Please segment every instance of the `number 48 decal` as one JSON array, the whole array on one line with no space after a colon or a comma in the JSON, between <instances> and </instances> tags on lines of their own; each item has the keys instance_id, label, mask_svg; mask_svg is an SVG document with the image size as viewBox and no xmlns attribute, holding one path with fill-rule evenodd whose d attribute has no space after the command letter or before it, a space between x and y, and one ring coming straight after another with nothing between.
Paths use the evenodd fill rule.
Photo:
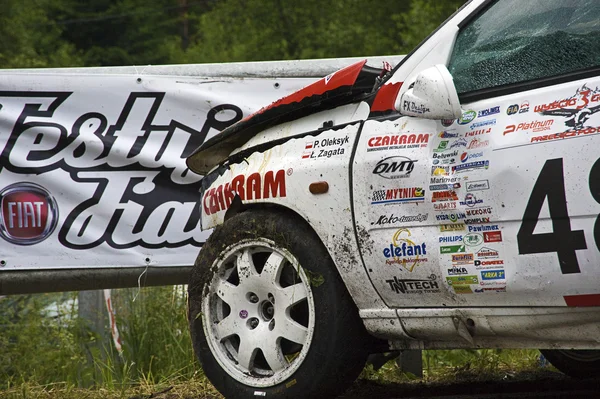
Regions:
<instances>
[{"instance_id":1,"label":"number 48 decal","mask_svg":"<svg viewBox=\"0 0 600 399\"><path fill-rule=\"evenodd\" d=\"M588 249L583 230L572 231L567 208L562 158L547 160L542 169L534 186L523 216L523 221L517 235L519 254L529 254L557 252L560 267L563 274L581 273L576 255L576 250ZM547 197L549 210L553 228L553 232L547 233L534 234L534 230L537 224L543 203ZM600 203L600 159L592 167L589 177L589 185L591 193L596 202ZM600 251L600 217L595 221L594 232L594 239Z\"/></svg>"}]
</instances>

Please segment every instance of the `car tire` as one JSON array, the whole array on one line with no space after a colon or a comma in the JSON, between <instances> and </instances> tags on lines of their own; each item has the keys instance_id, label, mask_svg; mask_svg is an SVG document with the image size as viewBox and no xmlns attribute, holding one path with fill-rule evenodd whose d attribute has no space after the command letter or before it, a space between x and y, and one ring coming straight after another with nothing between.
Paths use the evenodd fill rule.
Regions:
<instances>
[{"instance_id":1,"label":"car tire","mask_svg":"<svg viewBox=\"0 0 600 399\"><path fill-rule=\"evenodd\" d=\"M271 398L323 398L334 397L344 391L356 378L363 369L372 339L367 333L358 315L357 309L343 283L328 252L316 234L306 222L292 214L270 210L254 210L237 214L215 229L201 250L195 263L188 289L190 331L195 352L202 365L205 375L226 398L266 397Z\"/></svg>"},{"instance_id":2,"label":"car tire","mask_svg":"<svg viewBox=\"0 0 600 399\"><path fill-rule=\"evenodd\" d=\"M600 350L540 350L544 357L557 369L568 376L578 378L586 378L597 377L598 373L600 373Z\"/></svg>"}]
</instances>

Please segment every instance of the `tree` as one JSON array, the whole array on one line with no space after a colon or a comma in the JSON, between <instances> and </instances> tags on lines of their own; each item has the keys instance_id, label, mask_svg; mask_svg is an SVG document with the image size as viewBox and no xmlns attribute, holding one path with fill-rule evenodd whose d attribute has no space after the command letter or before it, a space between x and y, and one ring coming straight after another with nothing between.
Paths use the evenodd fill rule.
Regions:
<instances>
[{"instance_id":1,"label":"tree","mask_svg":"<svg viewBox=\"0 0 600 399\"><path fill-rule=\"evenodd\" d=\"M395 15L393 17L402 36L404 44L401 50L405 53L409 52L432 32L447 18L466 2L464 0L412 0L408 12Z\"/></svg>"},{"instance_id":2,"label":"tree","mask_svg":"<svg viewBox=\"0 0 600 399\"><path fill-rule=\"evenodd\" d=\"M82 65L82 60L74 46L61 38L61 28L46 12L53 0L37 0L37 7L30 7L29 2L23 2L19 0L4 0L2 12L0 16L0 68L31 68L73 66Z\"/></svg>"}]
</instances>

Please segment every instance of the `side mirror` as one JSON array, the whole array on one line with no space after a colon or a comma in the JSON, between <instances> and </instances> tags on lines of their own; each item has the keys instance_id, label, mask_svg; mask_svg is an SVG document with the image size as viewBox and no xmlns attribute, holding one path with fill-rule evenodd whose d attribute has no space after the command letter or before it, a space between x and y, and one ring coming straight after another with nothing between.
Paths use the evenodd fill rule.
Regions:
<instances>
[{"instance_id":1,"label":"side mirror","mask_svg":"<svg viewBox=\"0 0 600 399\"><path fill-rule=\"evenodd\" d=\"M396 98L395 108L403 115L420 117L426 119L433 119L437 120L446 119L456 119L463 115L456 90L452 77L445 65L439 64L425 70L418 74L415 81L410 88Z\"/></svg>"}]
</instances>

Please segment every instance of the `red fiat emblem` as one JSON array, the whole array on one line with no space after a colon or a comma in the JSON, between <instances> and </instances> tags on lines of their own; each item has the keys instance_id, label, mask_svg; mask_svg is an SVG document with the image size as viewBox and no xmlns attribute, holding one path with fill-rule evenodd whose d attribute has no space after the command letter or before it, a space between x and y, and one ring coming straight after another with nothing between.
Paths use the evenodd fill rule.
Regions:
<instances>
[{"instance_id":1,"label":"red fiat emblem","mask_svg":"<svg viewBox=\"0 0 600 399\"><path fill-rule=\"evenodd\" d=\"M55 200L46 189L39 185L27 182L23 182L10 185L0 191L0 236L9 242L21 245L31 245L42 241L52 233L58 223L58 208Z\"/></svg>"}]
</instances>

